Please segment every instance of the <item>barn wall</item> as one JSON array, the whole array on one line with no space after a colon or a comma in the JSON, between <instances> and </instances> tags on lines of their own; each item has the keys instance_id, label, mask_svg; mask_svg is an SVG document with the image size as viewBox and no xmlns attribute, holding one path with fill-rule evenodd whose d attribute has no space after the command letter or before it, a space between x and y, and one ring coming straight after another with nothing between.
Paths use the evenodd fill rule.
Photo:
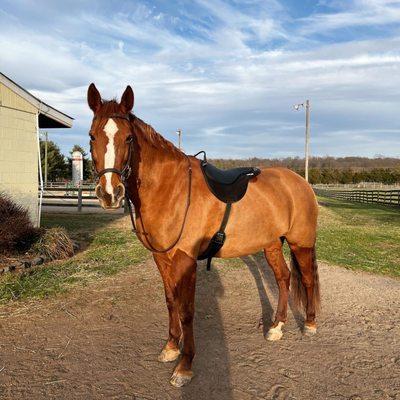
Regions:
<instances>
[{"instance_id":1,"label":"barn wall","mask_svg":"<svg viewBox=\"0 0 400 400\"><path fill-rule=\"evenodd\" d=\"M33 222L36 223L37 219L38 175L38 162L37 145L36 122L36 108L2 84L0 82L0 190L8 194L20 204L28 208Z\"/></svg>"}]
</instances>

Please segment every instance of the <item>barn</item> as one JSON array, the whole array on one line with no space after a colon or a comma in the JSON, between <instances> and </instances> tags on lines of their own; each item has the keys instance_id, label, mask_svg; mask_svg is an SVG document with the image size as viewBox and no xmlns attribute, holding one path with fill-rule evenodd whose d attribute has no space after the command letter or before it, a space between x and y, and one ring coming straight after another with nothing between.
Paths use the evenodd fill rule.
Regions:
<instances>
[{"instance_id":1,"label":"barn","mask_svg":"<svg viewBox=\"0 0 400 400\"><path fill-rule=\"evenodd\" d=\"M32 220L36 225L40 225L40 192L37 188L42 184L39 172L40 159L39 144L39 129L66 128L72 127L73 118L65 114L45 103L0 72L0 191L9 195L18 203L28 209Z\"/></svg>"}]
</instances>

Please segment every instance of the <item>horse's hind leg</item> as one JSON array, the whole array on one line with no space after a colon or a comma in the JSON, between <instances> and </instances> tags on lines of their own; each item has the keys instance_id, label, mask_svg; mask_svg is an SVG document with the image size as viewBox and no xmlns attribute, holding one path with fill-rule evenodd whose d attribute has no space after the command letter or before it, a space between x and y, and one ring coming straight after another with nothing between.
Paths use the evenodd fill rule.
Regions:
<instances>
[{"instance_id":1,"label":"horse's hind leg","mask_svg":"<svg viewBox=\"0 0 400 400\"><path fill-rule=\"evenodd\" d=\"M274 322L267 334L266 339L270 341L275 341L281 339L283 335L282 328L287 319L287 309L289 292L290 278L290 272L285 261L282 250L282 241L278 241L264 249L264 253L267 261L274 273L279 291L279 296L277 310Z\"/></svg>"},{"instance_id":2,"label":"horse's hind leg","mask_svg":"<svg viewBox=\"0 0 400 400\"><path fill-rule=\"evenodd\" d=\"M294 294L294 299L297 305L300 305L304 307L306 312L306 318L304 332L307 335L312 335L316 333L316 325L315 316L320 304L319 282L316 258L315 253L315 246L310 248L289 244L291 250L292 264L292 290Z\"/></svg>"}]
</instances>

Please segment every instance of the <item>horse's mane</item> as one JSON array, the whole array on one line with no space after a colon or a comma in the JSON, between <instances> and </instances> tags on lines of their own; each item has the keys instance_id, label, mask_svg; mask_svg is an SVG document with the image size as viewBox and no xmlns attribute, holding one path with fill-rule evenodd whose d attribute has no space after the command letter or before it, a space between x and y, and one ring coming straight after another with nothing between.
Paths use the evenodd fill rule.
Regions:
<instances>
[{"instance_id":1,"label":"horse's mane","mask_svg":"<svg viewBox=\"0 0 400 400\"><path fill-rule=\"evenodd\" d=\"M166 150L175 154L182 154L182 152L172 143L166 139L151 126L139 118L131 114L131 120L134 126L140 130L142 134L142 136L148 143L157 148L160 148Z\"/></svg>"},{"instance_id":2,"label":"horse's mane","mask_svg":"<svg viewBox=\"0 0 400 400\"><path fill-rule=\"evenodd\" d=\"M150 125L146 123L135 115L131 113L129 115L131 124L140 131L141 137L145 139L147 143L148 143L154 147L162 149L172 153L176 155L182 155L182 153L174 144L167 140L160 134ZM116 113L120 113L120 106L118 102L114 99L108 101L103 101L103 105L97 114L105 117L112 114Z\"/></svg>"}]
</instances>

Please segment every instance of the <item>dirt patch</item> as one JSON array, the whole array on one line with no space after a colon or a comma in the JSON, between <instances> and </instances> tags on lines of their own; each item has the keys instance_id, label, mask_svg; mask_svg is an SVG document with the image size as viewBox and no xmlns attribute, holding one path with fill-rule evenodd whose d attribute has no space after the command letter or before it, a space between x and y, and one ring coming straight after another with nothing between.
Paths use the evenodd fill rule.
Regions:
<instances>
[{"instance_id":1,"label":"dirt patch","mask_svg":"<svg viewBox=\"0 0 400 400\"><path fill-rule=\"evenodd\" d=\"M290 399L400 399L400 280L353 272L337 267L321 266L320 276L322 289L323 311L319 319L319 331L314 338L304 337L300 332L303 322L302 316L291 308L284 336L280 342L270 343L264 340L263 334L275 309L277 297L276 285L268 267L259 256L245 258L231 268L224 262L207 274L204 264L200 265L197 287L195 332L197 352L194 365L195 378L189 386L177 390L167 383L175 363L165 365L156 362L167 332L167 315L161 280L152 262L133 267L127 272L51 300L16 304L0 308L0 398L5 399Z\"/></svg>"}]
</instances>

